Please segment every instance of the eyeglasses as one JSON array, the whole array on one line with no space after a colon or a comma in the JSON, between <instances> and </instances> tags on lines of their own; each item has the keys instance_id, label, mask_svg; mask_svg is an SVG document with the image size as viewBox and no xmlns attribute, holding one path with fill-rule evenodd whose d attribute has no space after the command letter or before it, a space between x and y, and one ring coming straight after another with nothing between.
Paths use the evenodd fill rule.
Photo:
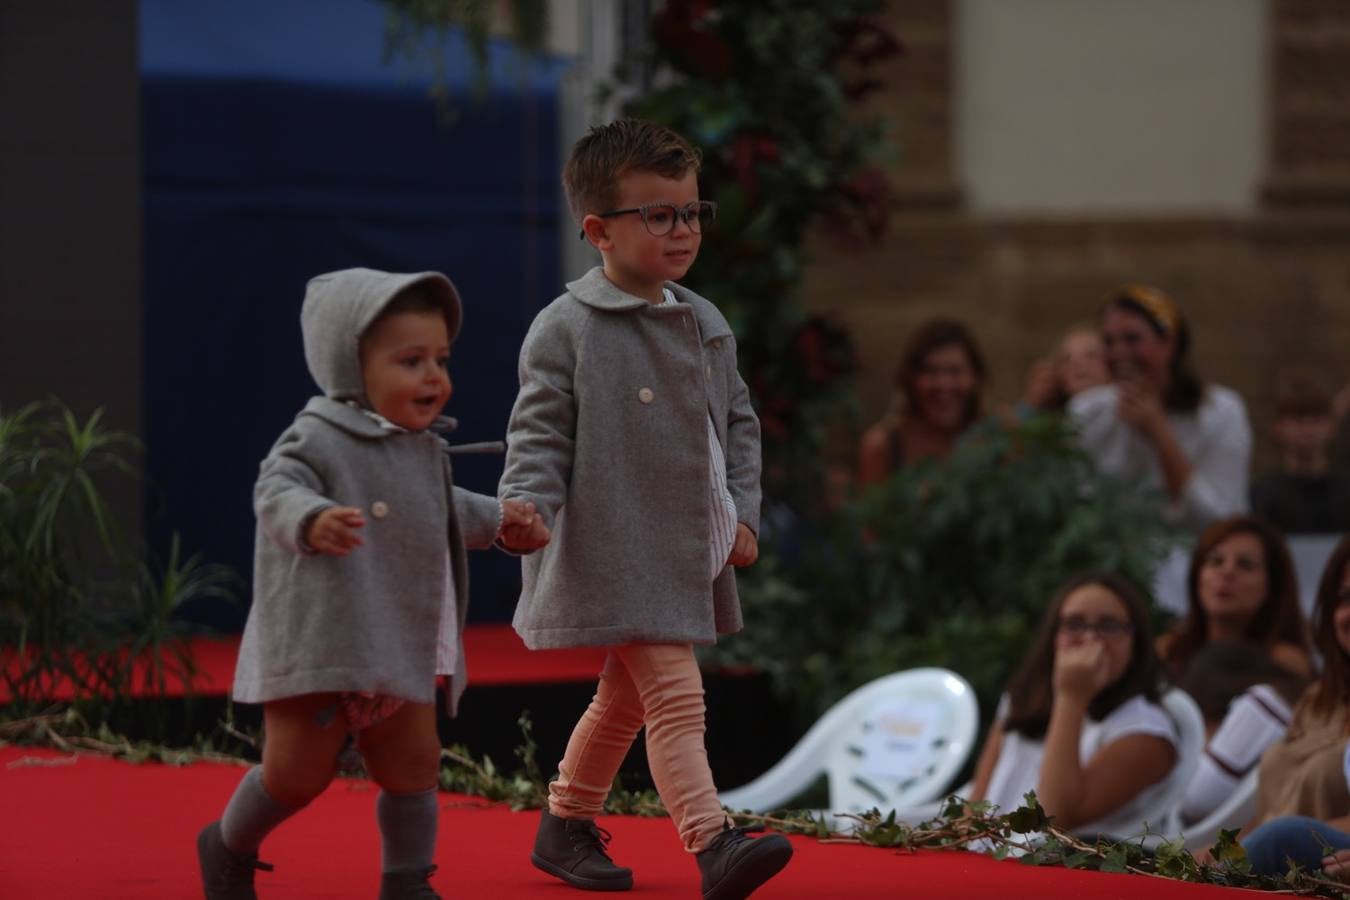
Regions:
<instances>
[{"instance_id":1,"label":"eyeglasses","mask_svg":"<svg viewBox=\"0 0 1350 900\"><path fill-rule=\"evenodd\" d=\"M1103 638L1110 638L1130 634L1134 629L1130 622L1122 620L1108 618L1093 622L1079 616L1072 616L1058 620L1058 631L1071 636L1080 637L1093 633Z\"/></svg>"},{"instance_id":2,"label":"eyeglasses","mask_svg":"<svg viewBox=\"0 0 1350 900\"><path fill-rule=\"evenodd\" d=\"M644 204L638 207L614 210L596 214L600 219L635 213L641 216L647 231L654 236L665 236L673 231L677 220L682 220L695 235L701 233L703 226L712 224L716 219L717 204L712 201L695 201L681 207L667 203ZM581 239L585 240L585 232L583 228L578 235Z\"/></svg>"}]
</instances>

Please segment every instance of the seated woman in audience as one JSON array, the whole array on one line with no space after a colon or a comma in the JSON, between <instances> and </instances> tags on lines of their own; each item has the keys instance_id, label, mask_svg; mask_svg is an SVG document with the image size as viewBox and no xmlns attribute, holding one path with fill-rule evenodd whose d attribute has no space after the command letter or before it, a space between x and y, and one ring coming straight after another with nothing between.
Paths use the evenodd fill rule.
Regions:
<instances>
[{"instance_id":1,"label":"seated woman in audience","mask_svg":"<svg viewBox=\"0 0 1350 900\"><path fill-rule=\"evenodd\" d=\"M1187 579L1188 611L1158 642L1158 652L1172 680L1185 683L1191 659L1208 642L1225 639L1253 641L1277 665L1303 679L1312 676L1311 651L1307 630L1298 602L1297 576L1285 539L1269 524L1252 516L1235 516L1213 523L1202 533L1191 555ZM1231 701L1240 690L1226 698Z\"/></svg>"},{"instance_id":2,"label":"seated woman in audience","mask_svg":"<svg viewBox=\"0 0 1350 900\"><path fill-rule=\"evenodd\" d=\"M939 317L922 324L908 340L896 374L896 397L888 414L864 433L859 450L858 481L861 485L882 483L903 466L928 458L944 459L951 453L962 433L979 418L987 373L983 356L966 326L954 320Z\"/></svg>"},{"instance_id":3,"label":"seated woman in audience","mask_svg":"<svg viewBox=\"0 0 1350 900\"><path fill-rule=\"evenodd\" d=\"M1324 844L1336 850L1350 849L1350 787L1347 783L1347 733L1350 728L1347 707L1350 703L1350 537L1346 537L1334 549L1320 581L1314 615L1315 639L1323 660L1322 674L1306 691L1296 707L1286 736L1266 752L1260 762L1255 827L1241 840L1256 873L1282 874L1290 860L1309 870L1323 866ZM1347 860L1328 861L1328 870L1345 872Z\"/></svg>"},{"instance_id":4,"label":"seated woman in audience","mask_svg":"<svg viewBox=\"0 0 1350 900\"><path fill-rule=\"evenodd\" d=\"M1022 402L1017 407L1017 414L1024 417L1036 412L1051 411L1063 411L1070 399L1085 390L1109 383L1110 375L1106 366L1104 349L1097 328L1090 324L1073 325L1061 338L1055 352L1051 357L1037 361L1031 368Z\"/></svg>"},{"instance_id":5,"label":"seated woman in audience","mask_svg":"<svg viewBox=\"0 0 1350 900\"><path fill-rule=\"evenodd\" d=\"M1130 836L1141 830L1144 817L1155 814L1154 805L1177 758L1177 731L1158 699L1160 668L1155 656L1144 603L1135 589L1117 575L1087 575L1070 581L1052 601L1031 649L1010 683L978 762L970 800L988 800L1007 813L1022 804L1025 792L1034 790L1043 809L1063 828L1084 835Z\"/></svg>"},{"instance_id":6,"label":"seated woman in audience","mask_svg":"<svg viewBox=\"0 0 1350 900\"><path fill-rule=\"evenodd\" d=\"M1292 709L1308 682L1278 665L1260 643L1239 639L1220 639L1207 642L1191 659L1180 685L1195 700L1207 722L1209 736L1196 773L1187 785L1180 809L1182 822L1188 824L1201 821L1214 812L1239 789L1240 783L1254 770L1265 750L1285 734L1292 716Z\"/></svg>"},{"instance_id":7,"label":"seated woman in audience","mask_svg":"<svg viewBox=\"0 0 1350 900\"><path fill-rule=\"evenodd\" d=\"M1104 305L1098 322L1113 383L1085 390L1070 400L1067 411L1080 430L1082 445L1103 471L1165 494L1169 519L1196 532L1215 519L1246 511L1252 436L1245 406L1238 394L1228 388L1201 382L1190 366L1190 329L1174 302L1162 291L1143 285L1125 285Z\"/></svg>"}]
</instances>

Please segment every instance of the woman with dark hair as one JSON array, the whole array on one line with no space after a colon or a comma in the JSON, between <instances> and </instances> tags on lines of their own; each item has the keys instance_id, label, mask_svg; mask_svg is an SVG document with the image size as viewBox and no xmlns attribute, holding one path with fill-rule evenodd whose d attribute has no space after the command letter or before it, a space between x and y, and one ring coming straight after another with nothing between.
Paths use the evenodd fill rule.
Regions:
<instances>
[{"instance_id":1,"label":"woman with dark hair","mask_svg":"<svg viewBox=\"0 0 1350 900\"><path fill-rule=\"evenodd\" d=\"M1297 676L1308 678L1313 674L1307 627L1299 607L1296 571L1285 540L1275 528L1259 518L1242 515L1221 520L1204 529L1191 555L1187 578L1188 609L1186 616L1158 640L1158 651L1174 681L1184 680L1191 658L1208 642L1219 640L1245 640L1265 649L1272 661Z\"/></svg>"},{"instance_id":2,"label":"woman with dark hair","mask_svg":"<svg viewBox=\"0 0 1350 900\"><path fill-rule=\"evenodd\" d=\"M1252 435L1244 403L1236 392L1222 386L1202 383L1190 365L1190 329L1175 303L1162 290L1132 283L1119 289L1101 309L1099 326L1113 383L1084 391L1071 400L1067 409L1080 430L1082 443L1102 471L1120 476L1143 487L1161 490L1168 501L1168 517L1196 532L1217 518L1246 511Z\"/></svg>"},{"instance_id":3,"label":"woman with dark hair","mask_svg":"<svg viewBox=\"0 0 1350 900\"><path fill-rule=\"evenodd\" d=\"M1026 791L1034 790L1043 809L1061 827L1081 834L1123 837L1139 832L1177 758L1177 732L1174 724L1159 702L1160 669L1155 655L1144 601L1127 581L1110 573L1079 576L1064 586L1051 603L1033 645L1009 686L977 764L971 799L990 801L1006 812L1019 806Z\"/></svg>"},{"instance_id":4,"label":"woman with dark hair","mask_svg":"<svg viewBox=\"0 0 1350 900\"><path fill-rule=\"evenodd\" d=\"M1285 539L1273 526L1254 516L1235 516L1213 523L1201 535L1190 557L1187 579L1187 614L1157 641L1158 652L1172 679L1195 698L1206 720L1207 742L1197 775L1188 783L1181 807L1183 821L1197 822L1215 810L1258 762L1262 753L1282 737L1290 722L1293 705L1312 675L1311 646L1299 604L1296 572Z\"/></svg>"},{"instance_id":5,"label":"woman with dark hair","mask_svg":"<svg viewBox=\"0 0 1350 900\"><path fill-rule=\"evenodd\" d=\"M1260 762L1256 817L1252 824L1256 826L1242 841L1255 872L1279 875L1288 869L1287 859L1312 870L1323 866L1343 877L1350 874L1350 859L1324 859L1324 845L1340 851L1350 849L1350 787L1347 783L1347 736L1350 726L1347 708L1350 703L1350 537L1345 537L1332 552L1319 584L1314 615L1315 642L1324 662L1322 672L1299 701L1286 736L1267 751Z\"/></svg>"},{"instance_id":6,"label":"woman with dark hair","mask_svg":"<svg viewBox=\"0 0 1350 900\"><path fill-rule=\"evenodd\" d=\"M896 394L889 413L864 433L859 451L858 480L863 485L883 482L904 465L928 458L943 459L951 453L962 433L979 418L987 371L982 354L969 330L959 321L937 317L922 324L908 339L895 376Z\"/></svg>"}]
</instances>

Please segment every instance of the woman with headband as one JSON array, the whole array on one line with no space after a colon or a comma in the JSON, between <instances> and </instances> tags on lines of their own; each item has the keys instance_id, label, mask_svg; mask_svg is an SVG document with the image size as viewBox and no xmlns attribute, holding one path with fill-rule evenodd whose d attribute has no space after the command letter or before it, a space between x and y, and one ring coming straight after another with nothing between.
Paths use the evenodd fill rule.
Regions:
<instances>
[{"instance_id":1,"label":"woman with headband","mask_svg":"<svg viewBox=\"0 0 1350 900\"><path fill-rule=\"evenodd\" d=\"M1174 302L1159 289L1133 283L1120 288L1104 306L1098 320L1112 383L1082 392L1072 399L1067 410L1080 430L1082 444L1101 470L1140 486L1160 491L1166 499L1169 519L1197 533L1212 521L1247 510L1248 471L1253 441L1244 403L1234 390L1200 381L1190 366L1190 330Z\"/></svg>"}]
</instances>

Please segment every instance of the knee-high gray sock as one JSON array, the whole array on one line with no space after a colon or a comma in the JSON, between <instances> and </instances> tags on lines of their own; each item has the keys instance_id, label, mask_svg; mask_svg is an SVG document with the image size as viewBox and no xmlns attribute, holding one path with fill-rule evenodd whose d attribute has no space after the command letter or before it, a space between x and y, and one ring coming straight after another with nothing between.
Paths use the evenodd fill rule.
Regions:
<instances>
[{"instance_id":1,"label":"knee-high gray sock","mask_svg":"<svg viewBox=\"0 0 1350 900\"><path fill-rule=\"evenodd\" d=\"M283 807L275 802L266 791L263 783L261 766L255 766L245 775L228 803L221 820L221 833L224 844L233 852L246 855L255 854L263 839L284 820L296 812L298 808Z\"/></svg>"},{"instance_id":2,"label":"knee-high gray sock","mask_svg":"<svg viewBox=\"0 0 1350 900\"><path fill-rule=\"evenodd\" d=\"M432 863L436 843L438 823L437 791L433 789L409 794L391 794L381 790L376 803L378 823L382 841L382 872L391 872L424 869Z\"/></svg>"}]
</instances>

